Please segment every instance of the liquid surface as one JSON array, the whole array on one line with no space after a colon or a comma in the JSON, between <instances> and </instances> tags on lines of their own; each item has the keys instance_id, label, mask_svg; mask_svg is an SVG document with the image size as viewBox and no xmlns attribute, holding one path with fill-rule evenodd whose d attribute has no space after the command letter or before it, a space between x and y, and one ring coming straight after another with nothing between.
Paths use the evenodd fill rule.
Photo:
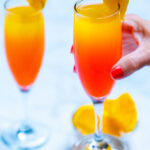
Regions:
<instances>
[{"instance_id":1,"label":"liquid surface","mask_svg":"<svg viewBox=\"0 0 150 150\"><path fill-rule=\"evenodd\" d=\"M29 15L32 15L38 13L38 11L37 11L31 7L26 6L23 6L19 7L9 8L8 11L13 14L15 14L20 16L27 15L25 16Z\"/></svg>"},{"instance_id":2,"label":"liquid surface","mask_svg":"<svg viewBox=\"0 0 150 150\"><path fill-rule=\"evenodd\" d=\"M111 16L119 10L117 10L118 8L113 6L112 8L109 7L105 4L93 4L91 5L86 5L82 6L84 5L79 5L77 8L77 12L80 14L88 17L99 18Z\"/></svg>"},{"instance_id":3,"label":"liquid surface","mask_svg":"<svg viewBox=\"0 0 150 150\"><path fill-rule=\"evenodd\" d=\"M8 10L5 17L5 44L6 54L9 66L14 77L16 81L21 88L24 88L30 86L34 81L40 69L42 62L44 51L44 20L43 16L41 12L37 12L33 9L30 7L17 7L9 9Z\"/></svg>"},{"instance_id":4,"label":"liquid surface","mask_svg":"<svg viewBox=\"0 0 150 150\"><path fill-rule=\"evenodd\" d=\"M114 84L114 80L111 77L110 73L113 65L118 61L121 56L122 47L121 34L121 22L119 12L107 18L105 16L112 14L112 10L103 5L99 4L91 5L82 5L77 8L78 13L75 12L74 21L74 52L76 68L83 86L87 93L91 96L97 98L105 96L109 94ZM104 19L97 19L100 17L104 17Z\"/></svg>"}]
</instances>

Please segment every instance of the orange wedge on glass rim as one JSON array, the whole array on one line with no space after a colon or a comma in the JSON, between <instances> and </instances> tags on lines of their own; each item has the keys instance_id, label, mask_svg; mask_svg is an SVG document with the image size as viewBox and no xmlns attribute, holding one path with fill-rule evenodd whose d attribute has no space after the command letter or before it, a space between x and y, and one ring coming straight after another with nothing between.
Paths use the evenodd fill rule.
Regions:
<instances>
[{"instance_id":1,"label":"orange wedge on glass rim","mask_svg":"<svg viewBox=\"0 0 150 150\"><path fill-rule=\"evenodd\" d=\"M135 104L133 100L129 94L127 93L125 93L116 99L112 100L105 100L104 106L103 121L103 133L119 137L123 134L121 133L128 133L132 131L136 127L137 121L137 112ZM72 122L74 126L81 134L86 135L91 134L95 132L95 122L94 109L92 104L87 104L89 105L84 105L77 109L77 110L74 114L72 120ZM100 121L100 119L98 116L98 120Z\"/></svg>"},{"instance_id":2,"label":"orange wedge on glass rim","mask_svg":"<svg viewBox=\"0 0 150 150\"><path fill-rule=\"evenodd\" d=\"M114 8L118 6L119 3L120 6L120 11L121 19L123 20L128 6L129 0L103 0L104 3L111 8Z\"/></svg>"},{"instance_id":3,"label":"orange wedge on glass rim","mask_svg":"<svg viewBox=\"0 0 150 150\"><path fill-rule=\"evenodd\" d=\"M43 9L45 5L47 0L27 0L30 6L38 10Z\"/></svg>"}]
</instances>

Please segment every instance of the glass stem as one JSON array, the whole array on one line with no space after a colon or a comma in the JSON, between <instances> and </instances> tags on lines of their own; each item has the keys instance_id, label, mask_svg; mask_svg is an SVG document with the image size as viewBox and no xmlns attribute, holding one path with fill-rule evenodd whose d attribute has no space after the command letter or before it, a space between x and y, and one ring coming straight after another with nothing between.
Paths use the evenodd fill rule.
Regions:
<instances>
[{"instance_id":1,"label":"glass stem","mask_svg":"<svg viewBox=\"0 0 150 150\"><path fill-rule=\"evenodd\" d=\"M18 129L17 132L17 134L16 134L19 139L21 140L25 139L28 135L30 135L34 132L32 128L29 123L28 107L28 94L29 90L22 90L21 88L21 94L23 102L22 103L23 117L21 124Z\"/></svg>"},{"instance_id":2,"label":"glass stem","mask_svg":"<svg viewBox=\"0 0 150 150\"><path fill-rule=\"evenodd\" d=\"M22 133L26 134L30 134L33 133L33 130L29 123L29 119L28 104L28 94L29 90L21 90L21 92L23 103L22 102L23 106L23 109L22 107L23 111L23 119L20 127L18 131L18 134Z\"/></svg>"},{"instance_id":3,"label":"glass stem","mask_svg":"<svg viewBox=\"0 0 150 150\"><path fill-rule=\"evenodd\" d=\"M97 141L98 142L103 140L102 123L103 125L102 119L103 121L103 110L105 97L102 98L97 100L95 100L93 101L95 114L95 134L94 138L95 136L95 141ZM98 120L98 115L100 118L100 123Z\"/></svg>"},{"instance_id":4,"label":"glass stem","mask_svg":"<svg viewBox=\"0 0 150 150\"><path fill-rule=\"evenodd\" d=\"M22 123L24 124L28 124L29 119L28 110L28 91L25 91L21 90L21 94L23 102L22 101L23 107L22 106L23 114L23 118Z\"/></svg>"}]
</instances>

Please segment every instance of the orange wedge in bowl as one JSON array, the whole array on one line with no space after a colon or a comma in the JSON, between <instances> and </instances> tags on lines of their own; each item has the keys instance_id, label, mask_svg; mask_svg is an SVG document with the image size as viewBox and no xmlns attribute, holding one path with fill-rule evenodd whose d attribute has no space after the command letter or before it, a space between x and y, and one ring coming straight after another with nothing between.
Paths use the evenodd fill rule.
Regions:
<instances>
[{"instance_id":1,"label":"orange wedge in bowl","mask_svg":"<svg viewBox=\"0 0 150 150\"><path fill-rule=\"evenodd\" d=\"M137 122L137 112L135 104L133 100L129 94L127 93L123 93L119 98L112 100L106 100L104 104L103 123L103 133L115 136L120 137L122 133L128 133L132 131L136 126ZM79 108L78 109L74 114L72 120L72 122L74 126L81 134L85 135L94 133L95 129L95 120L94 109L92 104L87 104L89 105L84 105ZM100 119L98 116L98 121L99 123Z\"/></svg>"},{"instance_id":2,"label":"orange wedge in bowl","mask_svg":"<svg viewBox=\"0 0 150 150\"><path fill-rule=\"evenodd\" d=\"M95 127L95 118L93 105L89 104L88 105L84 105L78 108L78 110L74 113L72 121L75 128L77 128L81 133L81 134L85 135L87 134L94 133Z\"/></svg>"},{"instance_id":3,"label":"orange wedge in bowl","mask_svg":"<svg viewBox=\"0 0 150 150\"><path fill-rule=\"evenodd\" d=\"M127 133L133 130L135 127L137 123L137 112L136 108L135 103L131 97L128 93L124 93L126 94L122 94L118 99L116 103L115 108L117 110L119 110L119 114L118 115L116 110L115 115L115 117L116 119L120 125L121 130L125 133Z\"/></svg>"}]
</instances>

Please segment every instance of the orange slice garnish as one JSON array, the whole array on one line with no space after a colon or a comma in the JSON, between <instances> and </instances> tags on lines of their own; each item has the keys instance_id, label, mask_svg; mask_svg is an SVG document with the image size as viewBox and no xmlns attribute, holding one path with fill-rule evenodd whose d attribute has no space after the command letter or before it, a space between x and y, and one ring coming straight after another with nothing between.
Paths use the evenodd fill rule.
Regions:
<instances>
[{"instance_id":1,"label":"orange slice garnish","mask_svg":"<svg viewBox=\"0 0 150 150\"><path fill-rule=\"evenodd\" d=\"M43 8L44 8L45 5L47 0L27 0L30 6L36 9L40 9L39 10Z\"/></svg>"},{"instance_id":2,"label":"orange slice garnish","mask_svg":"<svg viewBox=\"0 0 150 150\"><path fill-rule=\"evenodd\" d=\"M127 10L128 5L129 1L130 0L104 0L104 3L111 8L117 7L118 3L120 6L120 12L121 18L123 21L126 12Z\"/></svg>"}]
</instances>

